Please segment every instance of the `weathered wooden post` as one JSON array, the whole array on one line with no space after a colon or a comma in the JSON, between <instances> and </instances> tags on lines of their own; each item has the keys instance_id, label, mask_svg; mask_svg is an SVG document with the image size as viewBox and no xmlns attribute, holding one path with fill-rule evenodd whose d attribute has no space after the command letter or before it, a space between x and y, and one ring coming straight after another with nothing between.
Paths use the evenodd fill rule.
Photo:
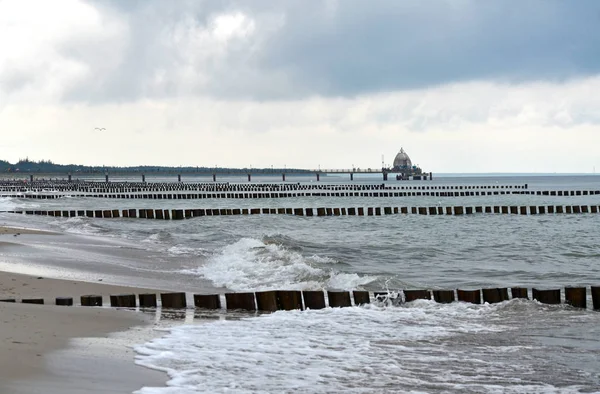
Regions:
<instances>
[{"instance_id":1,"label":"weathered wooden post","mask_svg":"<svg viewBox=\"0 0 600 394\"><path fill-rule=\"evenodd\" d=\"M256 311L255 297L254 293L247 292L245 293L225 293L226 301L226 306L228 310L232 309L236 309L252 311Z\"/></svg>"},{"instance_id":2,"label":"weathered wooden post","mask_svg":"<svg viewBox=\"0 0 600 394\"><path fill-rule=\"evenodd\" d=\"M287 290L281 291L281 290L276 292L277 302L277 306L279 310L303 310L302 299L302 292L297 290Z\"/></svg>"},{"instance_id":3,"label":"weathered wooden post","mask_svg":"<svg viewBox=\"0 0 600 394\"><path fill-rule=\"evenodd\" d=\"M137 306L136 303L136 295L134 294L123 294L119 295L110 295L110 299L111 307L115 307L134 308Z\"/></svg>"},{"instance_id":4,"label":"weathered wooden post","mask_svg":"<svg viewBox=\"0 0 600 394\"><path fill-rule=\"evenodd\" d=\"M71 297L56 297L55 302L56 305L59 306L72 306L73 304L73 298Z\"/></svg>"},{"instance_id":5,"label":"weathered wooden post","mask_svg":"<svg viewBox=\"0 0 600 394\"><path fill-rule=\"evenodd\" d=\"M256 299L257 310L262 311L268 311L273 312L278 310L277 305L277 292L273 290L268 291L261 291L255 293Z\"/></svg>"},{"instance_id":6,"label":"weathered wooden post","mask_svg":"<svg viewBox=\"0 0 600 394\"><path fill-rule=\"evenodd\" d=\"M454 290L433 290L433 292L434 300L439 303L450 303L454 301L455 299Z\"/></svg>"},{"instance_id":7,"label":"weathered wooden post","mask_svg":"<svg viewBox=\"0 0 600 394\"><path fill-rule=\"evenodd\" d=\"M461 301L476 304L481 304L481 292L479 289L475 290L465 290L457 289L457 297L459 301Z\"/></svg>"},{"instance_id":8,"label":"weathered wooden post","mask_svg":"<svg viewBox=\"0 0 600 394\"><path fill-rule=\"evenodd\" d=\"M513 299L518 298L529 299L528 294L528 289L526 288L513 287L512 289L511 287L511 296Z\"/></svg>"},{"instance_id":9,"label":"weathered wooden post","mask_svg":"<svg viewBox=\"0 0 600 394\"><path fill-rule=\"evenodd\" d=\"M587 308L586 291L586 287L565 287L565 299L566 303L574 307L586 309Z\"/></svg>"},{"instance_id":10,"label":"weathered wooden post","mask_svg":"<svg viewBox=\"0 0 600 394\"><path fill-rule=\"evenodd\" d=\"M156 294L152 293L148 293L146 294L139 294L139 304L140 308L156 308L157 306L157 299Z\"/></svg>"},{"instance_id":11,"label":"weathered wooden post","mask_svg":"<svg viewBox=\"0 0 600 394\"><path fill-rule=\"evenodd\" d=\"M428 290L403 290L405 302L410 302L419 299L427 300L431 300L431 292Z\"/></svg>"},{"instance_id":12,"label":"weathered wooden post","mask_svg":"<svg viewBox=\"0 0 600 394\"><path fill-rule=\"evenodd\" d=\"M350 307L351 305L350 293L347 291L328 291L327 293L330 307Z\"/></svg>"},{"instance_id":13,"label":"weathered wooden post","mask_svg":"<svg viewBox=\"0 0 600 394\"><path fill-rule=\"evenodd\" d=\"M206 295L194 294L194 304L196 308L209 309L213 310L217 309L221 309L221 303L220 296L217 294Z\"/></svg>"},{"instance_id":14,"label":"weathered wooden post","mask_svg":"<svg viewBox=\"0 0 600 394\"><path fill-rule=\"evenodd\" d=\"M482 290L483 298L484 302L486 302L490 304L502 302L508 300L508 288L490 288Z\"/></svg>"},{"instance_id":15,"label":"weathered wooden post","mask_svg":"<svg viewBox=\"0 0 600 394\"><path fill-rule=\"evenodd\" d=\"M302 292L305 307L308 309L322 309L326 307L324 293L323 291L311 291L307 290Z\"/></svg>"},{"instance_id":16,"label":"weathered wooden post","mask_svg":"<svg viewBox=\"0 0 600 394\"><path fill-rule=\"evenodd\" d=\"M177 309L186 308L187 304L186 299L186 293L181 292L177 293L160 293L161 299L161 306L164 308Z\"/></svg>"},{"instance_id":17,"label":"weathered wooden post","mask_svg":"<svg viewBox=\"0 0 600 394\"><path fill-rule=\"evenodd\" d=\"M561 304L560 289L542 290L534 288L532 290L532 297L533 299L545 304Z\"/></svg>"},{"instance_id":18,"label":"weathered wooden post","mask_svg":"<svg viewBox=\"0 0 600 394\"><path fill-rule=\"evenodd\" d=\"M81 305L82 306L91 306L89 307L98 306L102 306L103 304L103 297L99 295L84 295L80 297Z\"/></svg>"},{"instance_id":19,"label":"weathered wooden post","mask_svg":"<svg viewBox=\"0 0 600 394\"><path fill-rule=\"evenodd\" d=\"M370 303L370 296L368 291L360 291L354 290L356 291L353 291L354 304L357 306L366 304Z\"/></svg>"},{"instance_id":20,"label":"weathered wooden post","mask_svg":"<svg viewBox=\"0 0 600 394\"><path fill-rule=\"evenodd\" d=\"M591 289L592 301L594 310L600 310L600 287L596 286L592 286Z\"/></svg>"},{"instance_id":21,"label":"weathered wooden post","mask_svg":"<svg viewBox=\"0 0 600 394\"><path fill-rule=\"evenodd\" d=\"M33 299L22 299L21 302L25 304L44 304L44 299L42 298L35 298Z\"/></svg>"}]
</instances>

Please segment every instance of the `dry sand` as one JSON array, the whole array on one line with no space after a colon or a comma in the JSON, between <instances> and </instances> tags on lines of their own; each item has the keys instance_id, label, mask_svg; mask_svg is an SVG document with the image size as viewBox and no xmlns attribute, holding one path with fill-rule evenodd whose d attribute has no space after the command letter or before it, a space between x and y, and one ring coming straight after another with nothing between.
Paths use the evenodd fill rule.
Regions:
<instances>
[{"instance_id":1,"label":"dry sand","mask_svg":"<svg viewBox=\"0 0 600 394\"><path fill-rule=\"evenodd\" d=\"M102 295L153 292L159 291L101 284L41 278L25 275L0 272L0 299L11 298L44 298L47 305L34 305L0 302L0 393L22 394L35 393L129 393L144 386L163 386L167 378L164 374L134 365L134 350L109 338L107 343L113 345L110 354L102 354L86 345L89 351L82 355L80 343L73 351L55 352L59 349L69 347L73 338L92 337L107 337L111 333L130 330L137 326L150 324L150 317L141 313L107 308L69 307L52 305L56 296L71 296L77 304L80 295L91 294ZM146 342L142 335L128 344Z\"/></svg>"}]
</instances>

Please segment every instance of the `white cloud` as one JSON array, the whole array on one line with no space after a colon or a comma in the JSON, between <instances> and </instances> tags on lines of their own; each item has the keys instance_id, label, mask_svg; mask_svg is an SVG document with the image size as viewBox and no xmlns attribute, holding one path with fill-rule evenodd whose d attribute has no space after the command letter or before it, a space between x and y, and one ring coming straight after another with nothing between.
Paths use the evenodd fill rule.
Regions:
<instances>
[{"instance_id":1,"label":"white cloud","mask_svg":"<svg viewBox=\"0 0 600 394\"><path fill-rule=\"evenodd\" d=\"M577 7L565 11L557 3L538 13L535 27L528 17L537 7L507 16L512 28L508 31L495 15L513 10L502 4L484 5L474 1L443 2L439 10L416 3L386 3L376 9L362 2L332 0L312 9L302 2L153 1L134 2L0 0L0 157L15 161L20 157L89 164L135 165L139 164L318 167L379 167L382 153L390 163L401 145L409 152L415 162L435 172L488 171L587 171L599 165L595 148L600 140L596 128L600 121L600 79L586 51L591 45L585 23L573 30L570 24L585 11ZM520 74L513 49L535 47L533 58L523 59L526 77L519 83L500 83L489 75ZM572 68L564 82L542 81L544 75L563 75ZM473 37L482 24L491 24L491 36ZM529 43L519 32L539 34ZM531 78L531 70L547 71L539 78ZM542 43L553 43L548 59ZM108 128L102 135L92 130L97 126ZM451 22L447 31L441 23L447 19ZM581 43L573 50L571 40ZM408 83L414 90L402 90ZM555 160L568 155L569 161Z\"/></svg>"},{"instance_id":2,"label":"white cloud","mask_svg":"<svg viewBox=\"0 0 600 394\"><path fill-rule=\"evenodd\" d=\"M115 15L106 10L101 10L79 0L50 1L2 0L0 4L0 89L0 95L10 96L11 101L17 100L41 102L51 102L59 99L70 90L84 82L89 89L94 89L94 81L98 81L102 76L118 67L127 44L127 25Z\"/></svg>"},{"instance_id":3,"label":"white cloud","mask_svg":"<svg viewBox=\"0 0 600 394\"><path fill-rule=\"evenodd\" d=\"M539 83L513 86L484 83L455 84L434 89L360 96L353 99L315 97L309 100L287 101L228 101L205 98L187 98L138 101L124 104L35 106L10 105L0 117L0 130L19 130L3 136L0 155L13 161L24 156L90 164L136 165L147 164L258 167L279 166L317 168L378 167L383 153L388 164L402 145L417 164L434 172L590 172L593 166L600 166L596 148L600 142L596 124L600 118L600 99L589 96L589 92L600 90L600 78L588 78L563 84ZM95 126L107 127L106 133L93 132ZM2 144L21 148L2 151Z\"/></svg>"}]
</instances>

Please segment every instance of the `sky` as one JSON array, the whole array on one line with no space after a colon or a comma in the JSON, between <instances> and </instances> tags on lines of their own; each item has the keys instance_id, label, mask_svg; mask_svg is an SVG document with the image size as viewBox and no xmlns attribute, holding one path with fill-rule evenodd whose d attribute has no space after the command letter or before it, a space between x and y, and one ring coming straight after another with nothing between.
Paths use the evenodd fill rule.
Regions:
<instances>
[{"instance_id":1,"label":"sky","mask_svg":"<svg viewBox=\"0 0 600 394\"><path fill-rule=\"evenodd\" d=\"M423 170L438 173L473 172L536 172L591 173L600 163L600 3L594 0L563 1L549 0L376 0L269 1L187 0L0 0L0 158L14 163L21 158L52 160L60 164L321 168L376 168L391 164L401 146Z\"/></svg>"}]
</instances>

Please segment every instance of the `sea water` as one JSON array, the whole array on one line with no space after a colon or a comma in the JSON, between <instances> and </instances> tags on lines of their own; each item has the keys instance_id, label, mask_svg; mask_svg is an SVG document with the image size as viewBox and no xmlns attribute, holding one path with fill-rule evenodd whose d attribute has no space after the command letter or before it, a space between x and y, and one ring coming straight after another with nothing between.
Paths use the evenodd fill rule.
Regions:
<instances>
[{"instance_id":1,"label":"sea water","mask_svg":"<svg viewBox=\"0 0 600 394\"><path fill-rule=\"evenodd\" d=\"M63 218L1 214L2 223L57 230L74 236L37 245L38 254L24 256L8 251L0 255L0 269L18 271L33 262L52 276L86 280L198 292L251 291L277 289L395 290L405 288L555 287L600 285L600 249L597 232L600 214L531 216L483 214L458 216L389 215L385 216L301 217L282 215L216 216L180 221L117 219ZM166 388L143 388L140 393L284 392L315 393L358 392L595 392L600 390L600 327L600 313L561 305L550 306L531 301L513 300L496 305L440 304L430 301L419 301L399 306L380 304L351 308L282 312L186 324L170 329L159 339L136 346L138 364L168 372L170 380ZM120 200L69 198L56 200L0 199L2 209L23 209L246 208L543 205L600 205L600 196L573 196L498 195L494 196L441 198L437 197L315 197L249 200ZM444 177L426 182L387 182L394 186L475 185L528 185L529 190L600 190L600 178L593 176ZM348 183L348 179L327 177L329 182Z\"/></svg>"}]
</instances>

